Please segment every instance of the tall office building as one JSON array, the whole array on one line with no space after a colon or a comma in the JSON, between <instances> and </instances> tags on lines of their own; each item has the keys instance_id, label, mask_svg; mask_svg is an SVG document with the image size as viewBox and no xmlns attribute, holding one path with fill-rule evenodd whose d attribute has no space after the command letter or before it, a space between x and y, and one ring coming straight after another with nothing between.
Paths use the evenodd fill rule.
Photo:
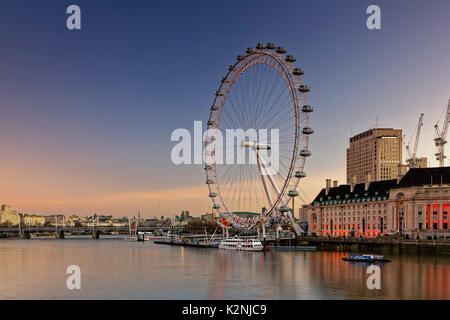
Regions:
<instances>
[{"instance_id":1,"label":"tall office building","mask_svg":"<svg viewBox=\"0 0 450 320\"><path fill-rule=\"evenodd\" d=\"M347 184L365 183L368 178L374 181L397 179L399 172L399 167L402 163L402 130L389 128L376 128L361 133L350 138L350 145L347 149Z\"/></svg>"}]
</instances>

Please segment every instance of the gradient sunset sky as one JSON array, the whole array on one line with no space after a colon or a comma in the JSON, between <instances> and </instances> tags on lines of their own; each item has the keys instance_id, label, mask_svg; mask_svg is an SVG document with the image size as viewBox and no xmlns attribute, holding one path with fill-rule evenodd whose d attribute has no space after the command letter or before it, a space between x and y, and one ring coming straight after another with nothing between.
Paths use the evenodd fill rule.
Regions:
<instances>
[{"instance_id":1,"label":"gradient sunset sky","mask_svg":"<svg viewBox=\"0 0 450 320\"><path fill-rule=\"evenodd\" d=\"M430 166L435 166L433 138L433 125L439 118L450 96L450 0L418 1L411 0L373 1L356 0L334 1L109 1L45 0L39 1L1 0L0 6L0 203L6 203L23 212L40 213L135 215L139 210L144 217L179 214L181 210L189 210L195 215L205 214L210 204L202 165L174 166L169 158L174 143L170 141L171 132L178 127L192 130L194 120L207 120L214 93L236 56L259 42L272 42L285 47L297 58L296 65L305 69L304 82L311 87L310 103L316 107L311 123L316 133L310 139L311 156L306 166L307 178L302 180L301 191L311 201L329 177L345 183L345 152L350 136L375 126L376 118L379 126L401 128L409 140L421 112L425 113L418 155L428 157ZM82 12L82 31L69 31L66 27L66 7L71 4L80 5ZM381 30L367 30L365 9L373 3L381 7Z\"/></svg>"}]
</instances>

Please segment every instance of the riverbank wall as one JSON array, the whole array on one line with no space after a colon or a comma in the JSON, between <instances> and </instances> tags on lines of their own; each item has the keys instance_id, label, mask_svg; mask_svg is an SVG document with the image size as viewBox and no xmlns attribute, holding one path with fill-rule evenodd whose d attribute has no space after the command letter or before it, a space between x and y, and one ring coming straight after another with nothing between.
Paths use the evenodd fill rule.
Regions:
<instances>
[{"instance_id":1,"label":"riverbank wall","mask_svg":"<svg viewBox=\"0 0 450 320\"><path fill-rule=\"evenodd\" d=\"M271 241L267 244L270 246L315 246L317 251L340 251L366 253L393 254L405 253L418 254L427 254L450 255L450 241L426 240L392 239L381 239L327 238L305 237L298 237L294 239L284 239Z\"/></svg>"}]
</instances>

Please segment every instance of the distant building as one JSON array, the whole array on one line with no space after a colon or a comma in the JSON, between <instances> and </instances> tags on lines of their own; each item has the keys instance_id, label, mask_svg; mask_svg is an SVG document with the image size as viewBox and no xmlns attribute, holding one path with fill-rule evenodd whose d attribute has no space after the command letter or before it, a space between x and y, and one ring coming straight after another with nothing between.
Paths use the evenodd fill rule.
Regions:
<instances>
[{"instance_id":1,"label":"distant building","mask_svg":"<svg viewBox=\"0 0 450 320\"><path fill-rule=\"evenodd\" d=\"M400 234L410 238L421 238L429 239L433 237L440 239L450 239L449 220L448 216L450 201L450 167L440 167L436 168L420 168L410 169L399 182L395 179L371 182L367 177L365 183L332 186L327 178L326 188L322 189L307 209L308 227L308 233L322 236L371 237L387 234Z\"/></svg>"},{"instance_id":2,"label":"distant building","mask_svg":"<svg viewBox=\"0 0 450 320\"><path fill-rule=\"evenodd\" d=\"M45 226L45 217L43 216L32 214L24 214L23 217L23 226L34 227L38 227Z\"/></svg>"},{"instance_id":3,"label":"distant building","mask_svg":"<svg viewBox=\"0 0 450 320\"><path fill-rule=\"evenodd\" d=\"M253 218L253 217L261 215L261 213L249 212L233 212L233 214L239 217L246 218Z\"/></svg>"},{"instance_id":4,"label":"distant building","mask_svg":"<svg viewBox=\"0 0 450 320\"><path fill-rule=\"evenodd\" d=\"M189 211L182 211L180 217L181 221L184 221L189 219L190 218Z\"/></svg>"},{"instance_id":5,"label":"distant building","mask_svg":"<svg viewBox=\"0 0 450 320\"><path fill-rule=\"evenodd\" d=\"M414 167L417 168L427 168L427 157L416 158L416 163Z\"/></svg>"},{"instance_id":6,"label":"distant building","mask_svg":"<svg viewBox=\"0 0 450 320\"><path fill-rule=\"evenodd\" d=\"M378 128L371 129L350 138L346 156L347 162L347 184L356 184L365 182L366 175L370 174L372 180L375 181L397 179L399 174L398 167L402 162L402 130L389 128Z\"/></svg>"},{"instance_id":7,"label":"distant building","mask_svg":"<svg viewBox=\"0 0 450 320\"><path fill-rule=\"evenodd\" d=\"M63 226L63 225L66 226L66 220L65 222L66 217L64 215L58 214L60 215L55 215L45 216L45 225L48 226L52 227Z\"/></svg>"},{"instance_id":8,"label":"distant building","mask_svg":"<svg viewBox=\"0 0 450 320\"><path fill-rule=\"evenodd\" d=\"M194 220L195 219L191 216L190 215L189 211L182 211L180 216L179 221L183 223L181 224L186 224L186 223Z\"/></svg>"},{"instance_id":9,"label":"distant building","mask_svg":"<svg viewBox=\"0 0 450 320\"><path fill-rule=\"evenodd\" d=\"M0 225L5 225L18 226L20 221L20 216L18 211L12 210L11 211L11 206L5 204L1 206L0 211Z\"/></svg>"},{"instance_id":10,"label":"distant building","mask_svg":"<svg viewBox=\"0 0 450 320\"><path fill-rule=\"evenodd\" d=\"M299 221L307 221L307 214L309 205L302 205L299 209Z\"/></svg>"},{"instance_id":11,"label":"distant building","mask_svg":"<svg viewBox=\"0 0 450 320\"><path fill-rule=\"evenodd\" d=\"M212 221L214 220L214 216L213 213L208 213L201 215L201 220L204 221Z\"/></svg>"}]
</instances>

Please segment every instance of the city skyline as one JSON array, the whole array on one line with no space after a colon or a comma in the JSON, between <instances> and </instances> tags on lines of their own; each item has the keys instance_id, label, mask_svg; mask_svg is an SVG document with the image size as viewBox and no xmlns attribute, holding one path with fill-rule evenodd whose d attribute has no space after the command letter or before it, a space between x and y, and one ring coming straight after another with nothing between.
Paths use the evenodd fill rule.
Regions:
<instances>
[{"instance_id":1,"label":"city skyline","mask_svg":"<svg viewBox=\"0 0 450 320\"><path fill-rule=\"evenodd\" d=\"M433 128L449 98L449 32L446 14L450 8L449 2L436 1L433 7L414 1L381 2L382 30L368 30L365 25L367 1L350 1L341 6L335 2L285 2L292 10L266 2L231 3L226 9L218 4L201 1L187 4L160 3L155 6L140 1L134 6L105 2L76 1L83 11L83 29L76 33L68 32L64 24L66 2L55 5L30 4L18 1L0 4L0 36L10 40L1 58L0 131L0 177L0 202L9 204L19 211L42 214L112 214L116 216L138 214L147 217L175 214L187 209L196 216L206 213L210 205L201 165L175 166L170 162L171 132L178 128L193 129L194 120L206 121L213 98L228 65L234 63L236 56L259 42L272 42L286 47L305 71L303 79L311 88L310 103L316 108L310 124L316 133L310 138L312 155L306 165L307 178L301 181L300 189L309 201L322 189L326 177L344 183L346 179L345 155L349 137L375 126L402 129L407 142L414 131L419 113L426 113L417 156L428 156L429 166L436 166ZM239 5L238 14L232 9ZM14 38L8 32L13 29Z\"/></svg>"}]
</instances>

